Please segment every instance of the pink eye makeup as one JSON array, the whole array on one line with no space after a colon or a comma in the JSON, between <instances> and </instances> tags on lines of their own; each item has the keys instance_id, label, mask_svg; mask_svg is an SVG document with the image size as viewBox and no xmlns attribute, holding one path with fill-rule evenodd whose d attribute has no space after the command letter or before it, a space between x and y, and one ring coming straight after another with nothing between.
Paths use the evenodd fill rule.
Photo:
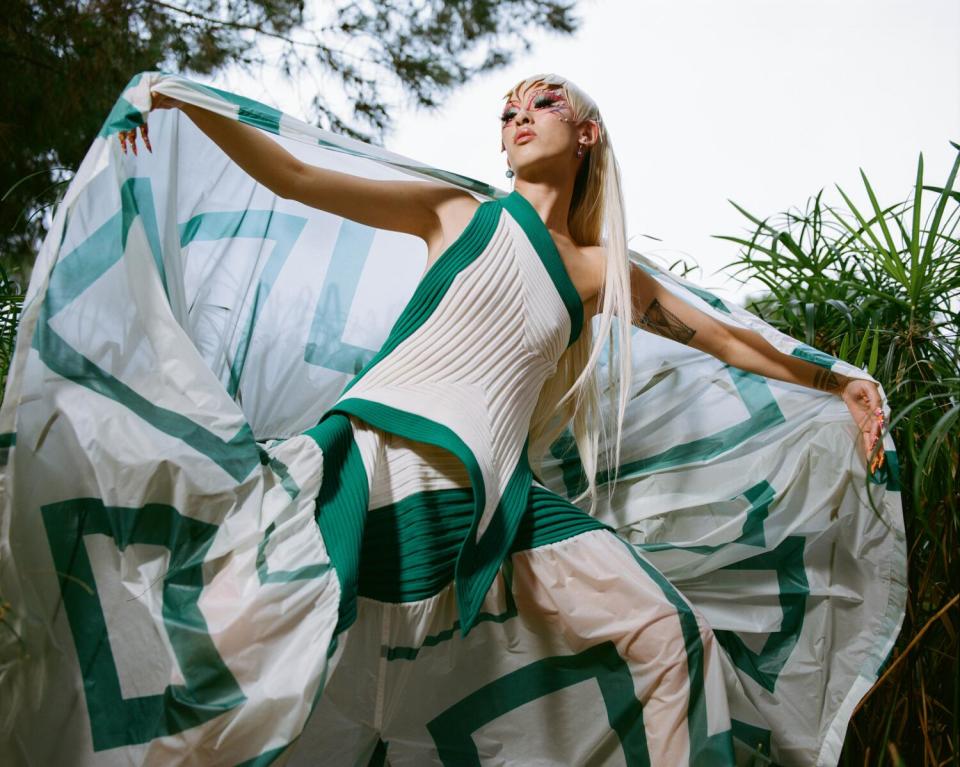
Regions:
<instances>
[{"instance_id":1,"label":"pink eye makeup","mask_svg":"<svg viewBox=\"0 0 960 767\"><path fill-rule=\"evenodd\" d=\"M560 88L541 88L534 91L528 95L525 109L529 111L534 111L541 114L554 113L560 113L570 108ZM512 123L519 110L517 100L511 100L504 109L500 118L503 127L506 127Z\"/></svg>"}]
</instances>

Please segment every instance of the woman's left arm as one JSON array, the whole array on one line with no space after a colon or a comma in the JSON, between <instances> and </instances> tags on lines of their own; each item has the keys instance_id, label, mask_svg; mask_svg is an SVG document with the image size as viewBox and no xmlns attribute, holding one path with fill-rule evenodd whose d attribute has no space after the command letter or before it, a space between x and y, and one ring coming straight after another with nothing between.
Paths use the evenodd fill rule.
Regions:
<instances>
[{"instance_id":1,"label":"woman's left arm","mask_svg":"<svg viewBox=\"0 0 960 767\"><path fill-rule=\"evenodd\" d=\"M834 372L795 356L780 351L759 334L751 330L722 323L672 294L636 264L631 263L631 284L633 312L632 324L653 333L708 353L729 365L756 374L837 394L844 401L863 435L865 452L869 456L882 433L883 415L879 390L875 383ZM883 464L883 443L871 461L871 472Z\"/></svg>"}]
</instances>

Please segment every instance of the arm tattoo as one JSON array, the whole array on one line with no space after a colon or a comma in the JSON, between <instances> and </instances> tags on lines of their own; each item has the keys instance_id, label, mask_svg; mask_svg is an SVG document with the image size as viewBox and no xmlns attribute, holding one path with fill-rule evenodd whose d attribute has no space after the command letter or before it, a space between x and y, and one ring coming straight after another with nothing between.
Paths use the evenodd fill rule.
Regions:
<instances>
[{"instance_id":1,"label":"arm tattoo","mask_svg":"<svg viewBox=\"0 0 960 767\"><path fill-rule=\"evenodd\" d=\"M696 331L682 322L678 317L670 312L658 302L655 298L639 321L639 326L654 333L683 344L689 344Z\"/></svg>"},{"instance_id":2,"label":"arm tattoo","mask_svg":"<svg viewBox=\"0 0 960 767\"><path fill-rule=\"evenodd\" d=\"M821 368L814 373L813 384L814 387L825 391L835 391L841 389L844 384L845 377L841 377L831 371Z\"/></svg>"}]
</instances>

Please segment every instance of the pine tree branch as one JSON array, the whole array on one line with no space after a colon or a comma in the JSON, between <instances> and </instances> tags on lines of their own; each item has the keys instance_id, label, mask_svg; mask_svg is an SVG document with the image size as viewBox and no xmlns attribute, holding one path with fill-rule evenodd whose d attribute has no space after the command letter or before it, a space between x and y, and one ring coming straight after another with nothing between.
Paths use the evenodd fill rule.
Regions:
<instances>
[{"instance_id":1,"label":"pine tree branch","mask_svg":"<svg viewBox=\"0 0 960 767\"><path fill-rule=\"evenodd\" d=\"M198 20L208 24L246 31L251 31L296 46L303 46L315 48L325 47L319 40L319 32L329 31L331 27L324 27L314 34L318 41L312 42L299 40L264 28L262 24L252 24L239 21L214 18L194 10L159 0L139 0L146 4L166 9Z\"/></svg>"}]
</instances>

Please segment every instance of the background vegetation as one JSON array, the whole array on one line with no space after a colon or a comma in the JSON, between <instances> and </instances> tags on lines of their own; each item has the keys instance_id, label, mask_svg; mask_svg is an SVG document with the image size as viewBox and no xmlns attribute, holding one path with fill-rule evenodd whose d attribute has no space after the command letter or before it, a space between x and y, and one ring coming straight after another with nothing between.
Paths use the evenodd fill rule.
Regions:
<instances>
[{"instance_id":1,"label":"background vegetation","mask_svg":"<svg viewBox=\"0 0 960 767\"><path fill-rule=\"evenodd\" d=\"M960 155L942 186L925 185L922 155L913 187L905 200L881 205L865 174L861 174L869 205L861 210L841 188L842 205L828 206L819 192L805 207L762 220L737 206L755 229L748 237L723 236L740 247L737 272L763 281L770 289L746 307L795 338L866 369L882 383L891 403L909 554L909 596L904 628L882 675L852 720L841 765L947 765L960 760L958 654L960 571L957 560L960 388L958 338L960 287L960 194L955 187ZM571 3L524 0L474 0L416 5L410 0L331 3L330 20L321 26L307 24L301 0L254 0L225 4L194 0L172 3L156 0L10 1L0 19L0 61L5 65L0 92L9 114L0 120L0 383L6 379L26 277L46 224L46 213L56 203L114 100L134 72L155 69L209 75L232 63L254 68L262 58L258 45L265 39L281 44L280 67L290 75L317 66L342 87L345 108L317 94L312 115L321 126L378 144L391 124L383 85L393 82L423 107L435 107L451 89L477 73L509 63L512 52L528 49L523 30L537 26L568 34L576 29Z\"/></svg>"},{"instance_id":2,"label":"background vegetation","mask_svg":"<svg viewBox=\"0 0 960 767\"><path fill-rule=\"evenodd\" d=\"M862 169L861 174L869 206L862 210L838 187L843 206L824 205L820 191L801 211L792 210L763 221L734 204L755 228L750 237L721 237L742 246L735 271L763 282L769 291L747 303L747 308L791 336L867 370L882 384L891 408L890 428L896 445L908 551L908 600L904 627L880 678L857 710L846 739L841 765L954 765L960 763L960 684L958 678L958 632L960 628L960 563L958 557L960 442L960 192L955 188L960 153L942 187L925 185L923 158L920 154L915 183L906 200L882 205Z\"/></svg>"},{"instance_id":3,"label":"background vegetation","mask_svg":"<svg viewBox=\"0 0 960 767\"><path fill-rule=\"evenodd\" d=\"M324 9L324 19L309 19L304 0L241 0L235 3L212 0L5 0L0 18L0 104L0 251L7 274L22 284L47 223L44 216L71 177L120 92L135 72L153 70L209 75L235 64L255 74L266 69L317 84L309 115L321 127L379 144L391 124L389 114L397 93L426 109L437 108L451 91L479 73L502 67L530 48L525 32L535 29L570 35L580 22L573 14L574 3L557 0L448 0L439 3L414 0L329 0L309 6Z\"/></svg>"}]
</instances>

